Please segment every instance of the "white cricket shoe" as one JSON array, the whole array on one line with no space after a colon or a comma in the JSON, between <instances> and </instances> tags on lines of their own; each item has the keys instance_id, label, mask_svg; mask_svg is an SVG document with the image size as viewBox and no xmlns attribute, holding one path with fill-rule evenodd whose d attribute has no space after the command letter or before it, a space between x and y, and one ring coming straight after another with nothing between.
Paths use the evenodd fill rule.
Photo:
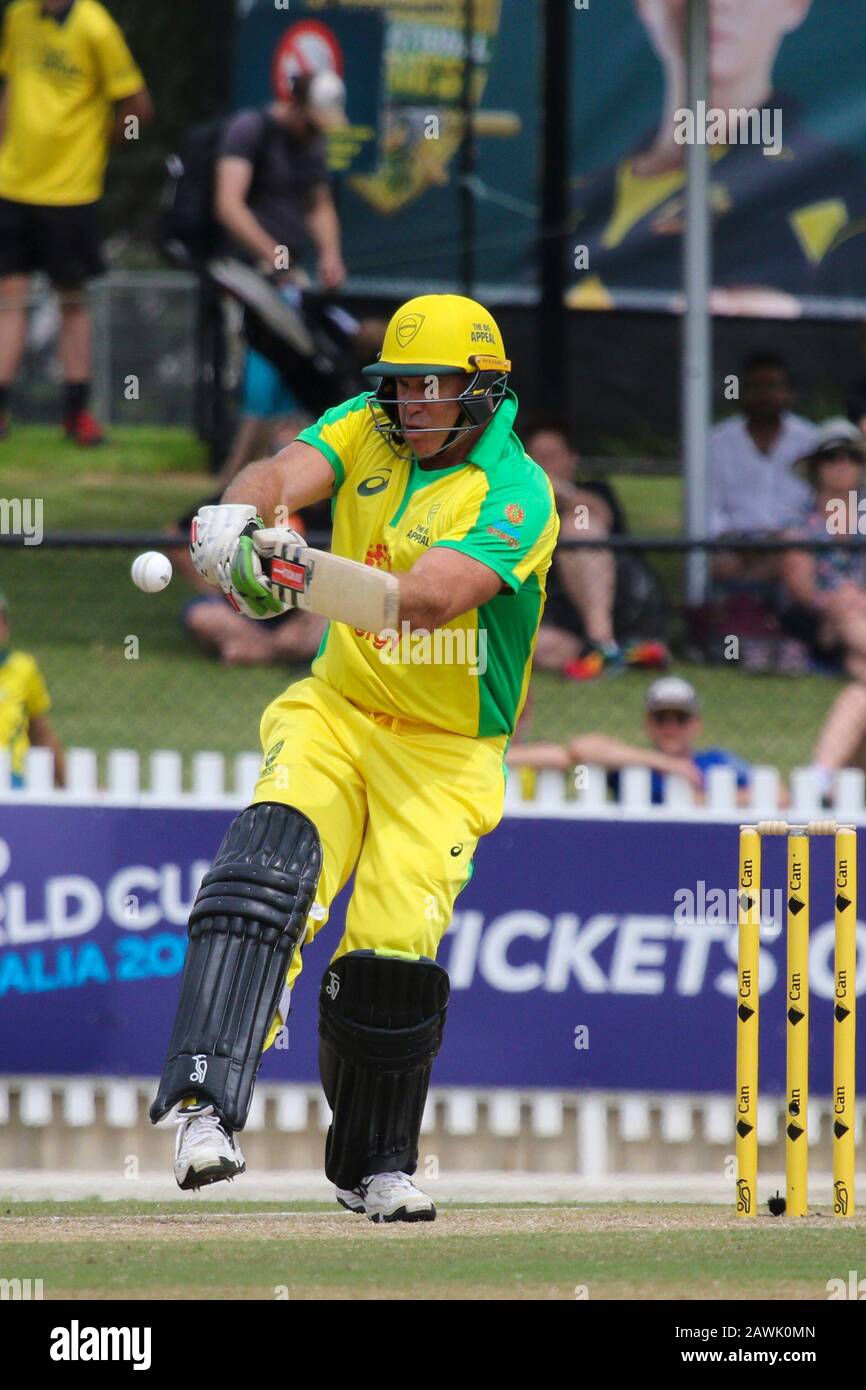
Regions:
<instances>
[{"instance_id":1,"label":"white cricket shoe","mask_svg":"<svg viewBox=\"0 0 866 1390\"><path fill-rule=\"evenodd\" d=\"M335 1195L339 1204L351 1212L358 1214L365 1214L366 1206L360 1188L352 1189L344 1189L336 1188Z\"/></svg>"},{"instance_id":2,"label":"white cricket shoe","mask_svg":"<svg viewBox=\"0 0 866 1390\"><path fill-rule=\"evenodd\" d=\"M372 1222L417 1221L433 1221L436 1217L436 1210L432 1200L417 1188L408 1175L402 1172L386 1172L364 1177L356 1191L361 1196L367 1216Z\"/></svg>"},{"instance_id":3,"label":"white cricket shoe","mask_svg":"<svg viewBox=\"0 0 866 1390\"><path fill-rule=\"evenodd\" d=\"M246 1170L243 1156L233 1136L225 1127L211 1105L200 1109L179 1111L176 1118L178 1123L174 1168L177 1183L182 1190L193 1190L225 1179L230 1180Z\"/></svg>"}]
</instances>

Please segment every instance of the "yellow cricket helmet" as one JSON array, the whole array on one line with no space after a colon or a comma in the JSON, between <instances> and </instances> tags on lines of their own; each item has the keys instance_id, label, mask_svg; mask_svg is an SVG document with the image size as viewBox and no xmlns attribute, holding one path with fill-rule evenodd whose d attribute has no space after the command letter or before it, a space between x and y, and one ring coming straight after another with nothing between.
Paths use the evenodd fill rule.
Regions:
<instances>
[{"instance_id":1,"label":"yellow cricket helmet","mask_svg":"<svg viewBox=\"0 0 866 1390\"><path fill-rule=\"evenodd\" d=\"M460 406L460 414L439 454L449 447L461 433L486 425L503 399L511 363L506 357L501 331L491 313L478 302L455 294L430 294L416 297L403 304L390 319L378 360L363 369L363 375L381 380L371 400L377 430L394 449L404 444L396 402L395 378L406 376L438 376L458 373L467 375L467 385L454 397L437 396L438 401L454 401Z\"/></svg>"}]
</instances>

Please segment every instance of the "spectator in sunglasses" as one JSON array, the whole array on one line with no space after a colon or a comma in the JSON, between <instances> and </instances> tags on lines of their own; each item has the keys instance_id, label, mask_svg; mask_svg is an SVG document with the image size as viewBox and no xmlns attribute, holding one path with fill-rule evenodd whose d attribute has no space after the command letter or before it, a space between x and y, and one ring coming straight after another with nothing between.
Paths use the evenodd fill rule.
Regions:
<instances>
[{"instance_id":1,"label":"spectator in sunglasses","mask_svg":"<svg viewBox=\"0 0 866 1390\"><path fill-rule=\"evenodd\" d=\"M722 765L733 767L736 775L738 804L748 804L751 767L731 751L716 747L699 749L695 746L703 732L700 705L694 686L679 676L662 676L650 686L646 694L644 727L649 747L629 743L602 732L578 735L565 745L515 742L510 748L507 761L510 767L560 768L593 765L607 769L609 790L619 798L621 769L635 766L649 767L651 773L651 798L654 805L664 801L665 776L673 775L683 776L693 789L695 802L702 803L705 795L705 776L710 767Z\"/></svg>"}]
</instances>

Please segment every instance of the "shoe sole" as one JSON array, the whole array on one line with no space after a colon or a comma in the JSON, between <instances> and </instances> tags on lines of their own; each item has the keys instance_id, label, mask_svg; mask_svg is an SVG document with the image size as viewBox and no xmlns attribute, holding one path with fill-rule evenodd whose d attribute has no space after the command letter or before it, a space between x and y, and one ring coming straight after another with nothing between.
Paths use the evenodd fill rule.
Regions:
<instances>
[{"instance_id":1,"label":"shoe sole","mask_svg":"<svg viewBox=\"0 0 866 1390\"><path fill-rule=\"evenodd\" d=\"M376 1224L400 1221L408 1222L431 1221L436 1220L436 1211L435 1207L414 1210L410 1210L404 1206L391 1213L367 1213L370 1220Z\"/></svg>"},{"instance_id":2,"label":"shoe sole","mask_svg":"<svg viewBox=\"0 0 866 1390\"><path fill-rule=\"evenodd\" d=\"M183 1182L176 1179L181 1190L187 1191L201 1188L223 1180L231 1181L237 1176L246 1171L245 1164L239 1166L227 1159L223 1158L216 1164L196 1171L190 1170Z\"/></svg>"}]
</instances>

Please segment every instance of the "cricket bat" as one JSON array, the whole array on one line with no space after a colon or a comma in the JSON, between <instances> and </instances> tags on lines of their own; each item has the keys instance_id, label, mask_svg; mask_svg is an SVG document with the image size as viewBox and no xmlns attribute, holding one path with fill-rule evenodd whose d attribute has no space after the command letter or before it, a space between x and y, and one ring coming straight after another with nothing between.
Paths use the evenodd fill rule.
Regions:
<instances>
[{"instance_id":1,"label":"cricket bat","mask_svg":"<svg viewBox=\"0 0 866 1390\"><path fill-rule=\"evenodd\" d=\"M393 574L347 558L311 548L296 542L282 540L280 528L257 530L252 539L261 559L263 574L280 597L298 607L367 632L379 633L386 629L398 630L400 599L400 584Z\"/></svg>"}]
</instances>

